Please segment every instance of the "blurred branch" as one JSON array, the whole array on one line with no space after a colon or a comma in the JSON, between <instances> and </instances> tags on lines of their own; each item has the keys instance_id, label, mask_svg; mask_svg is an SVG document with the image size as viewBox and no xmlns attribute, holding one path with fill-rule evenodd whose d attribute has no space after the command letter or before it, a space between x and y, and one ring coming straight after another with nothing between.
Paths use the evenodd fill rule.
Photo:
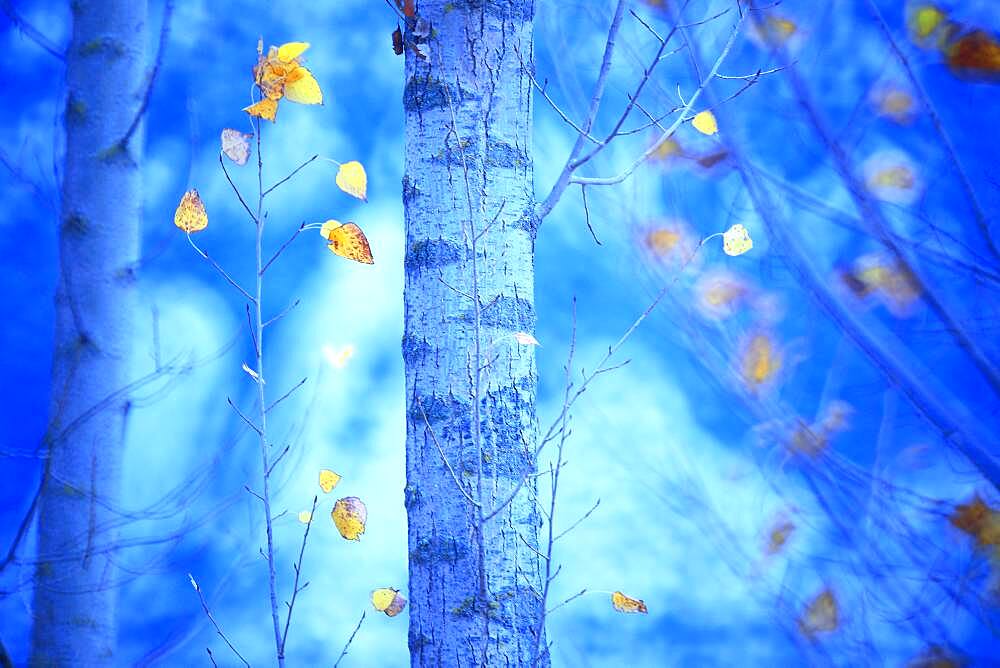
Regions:
<instances>
[{"instance_id":1,"label":"blurred branch","mask_svg":"<svg viewBox=\"0 0 1000 668\"><path fill-rule=\"evenodd\" d=\"M149 75L142 101L130 125L121 139L116 143L123 151L138 127L148 108L153 88L160 70L170 29L170 25L174 6L172 0L166 0L163 14L158 46L153 68Z\"/></svg>"},{"instance_id":2,"label":"blurred branch","mask_svg":"<svg viewBox=\"0 0 1000 668\"><path fill-rule=\"evenodd\" d=\"M0 0L0 7L20 32L33 41L40 47L54 57L61 61L65 61L65 54L49 39L31 24L18 14L10 0Z\"/></svg>"}]
</instances>

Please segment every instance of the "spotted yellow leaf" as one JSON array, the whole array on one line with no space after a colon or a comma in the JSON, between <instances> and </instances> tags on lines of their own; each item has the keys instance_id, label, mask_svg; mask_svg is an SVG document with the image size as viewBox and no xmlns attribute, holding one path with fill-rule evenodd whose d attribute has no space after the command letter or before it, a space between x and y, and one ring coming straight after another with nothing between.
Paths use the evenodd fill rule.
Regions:
<instances>
[{"instance_id":1,"label":"spotted yellow leaf","mask_svg":"<svg viewBox=\"0 0 1000 668\"><path fill-rule=\"evenodd\" d=\"M345 224L335 220L328 220L321 227L320 234L329 241L328 248L336 254L351 260L367 264L375 264L368 241L360 227L351 221Z\"/></svg>"},{"instance_id":2,"label":"spotted yellow leaf","mask_svg":"<svg viewBox=\"0 0 1000 668\"><path fill-rule=\"evenodd\" d=\"M253 137L253 134L247 134L231 128L224 128L221 134L221 149L224 155L238 165L242 166L247 163L250 153L250 145L248 140Z\"/></svg>"},{"instance_id":3,"label":"spotted yellow leaf","mask_svg":"<svg viewBox=\"0 0 1000 668\"><path fill-rule=\"evenodd\" d=\"M319 473L319 485L324 493L328 493L333 490L342 478L340 475L328 469L322 469Z\"/></svg>"},{"instance_id":4,"label":"spotted yellow leaf","mask_svg":"<svg viewBox=\"0 0 1000 668\"><path fill-rule=\"evenodd\" d=\"M748 231L743 225L737 223L730 227L727 231L723 233L723 249L726 254L732 256L738 256L752 249L753 243Z\"/></svg>"},{"instance_id":5,"label":"spotted yellow leaf","mask_svg":"<svg viewBox=\"0 0 1000 668\"><path fill-rule=\"evenodd\" d=\"M309 511L300 511L298 514L298 520L303 524L309 524L312 520L312 513Z\"/></svg>"},{"instance_id":6,"label":"spotted yellow leaf","mask_svg":"<svg viewBox=\"0 0 1000 668\"><path fill-rule=\"evenodd\" d=\"M340 165L336 177L336 183L341 190L357 198L367 202L366 192L367 182L366 173L362 164L357 161L351 161Z\"/></svg>"},{"instance_id":7,"label":"spotted yellow leaf","mask_svg":"<svg viewBox=\"0 0 1000 668\"><path fill-rule=\"evenodd\" d=\"M359 540L364 531L367 518L367 509L363 502L357 497L345 497L336 502L332 511L331 516L342 537L348 540Z\"/></svg>"},{"instance_id":8,"label":"spotted yellow leaf","mask_svg":"<svg viewBox=\"0 0 1000 668\"><path fill-rule=\"evenodd\" d=\"M372 591L371 596L372 603L376 610L380 611L390 617L394 617L402 611L406 604L406 599L399 592L399 590L392 588L381 588Z\"/></svg>"},{"instance_id":9,"label":"spotted yellow leaf","mask_svg":"<svg viewBox=\"0 0 1000 668\"><path fill-rule=\"evenodd\" d=\"M286 63L290 63L296 59L310 47L309 42L291 42L281 45L277 50L277 58Z\"/></svg>"},{"instance_id":10,"label":"spotted yellow leaf","mask_svg":"<svg viewBox=\"0 0 1000 668\"><path fill-rule=\"evenodd\" d=\"M696 114L692 120L692 124L700 133L711 136L718 132L718 127L716 119L714 115L711 111L706 110Z\"/></svg>"},{"instance_id":11,"label":"spotted yellow leaf","mask_svg":"<svg viewBox=\"0 0 1000 668\"><path fill-rule=\"evenodd\" d=\"M837 601L831 589L825 589L816 596L806 607L798 621L800 631L808 637L823 633L834 632L839 626L839 609Z\"/></svg>"},{"instance_id":12,"label":"spotted yellow leaf","mask_svg":"<svg viewBox=\"0 0 1000 668\"><path fill-rule=\"evenodd\" d=\"M290 101L302 104L323 104L323 94L317 81L308 69L300 66L289 72L285 79L284 96Z\"/></svg>"},{"instance_id":13,"label":"spotted yellow leaf","mask_svg":"<svg viewBox=\"0 0 1000 668\"><path fill-rule=\"evenodd\" d=\"M269 98L265 98L260 101L243 109L246 112L252 116L259 117L274 122L276 117L278 106L277 100Z\"/></svg>"},{"instance_id":14,"label":"spotted yellow leaf","mask_svg":"<svg viewBox=\"0 0 1000 668\"><path fill-rule=\"evenodd\" d=\"M648 613L647 608L643 600L639 599L635 599L628 596L619 591L612 593L612 604L617 611L625 613Z\"/></svg>"},{"instance_id":15,"label":"spotted yellow leaf","mask_svg":"<svg viewBox=\"0 0 1000 668\"><path fill-rule=\"evenodd\" d=\"M190 189L183 196L175 212L174 225L188 233L198 232L207 228L208 222L207 212L198 192L197 189Z\"/></svg>"}]
</instances>

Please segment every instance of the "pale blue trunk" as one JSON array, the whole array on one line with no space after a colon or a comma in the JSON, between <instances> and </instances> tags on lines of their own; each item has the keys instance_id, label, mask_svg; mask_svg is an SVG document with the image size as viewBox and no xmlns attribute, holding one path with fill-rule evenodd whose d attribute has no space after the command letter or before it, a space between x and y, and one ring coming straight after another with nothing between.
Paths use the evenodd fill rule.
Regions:
<instances>
[{"instance_id":1,"label":"pale blue trunk","mask_svg":"<svg viewBox=\"0 0 1000 668\"><path fill-rule=\"evenodd\" d=\"M144 90L146 0L72 0L73 35L67 50L66 150L59 240L60 276L57 291L47 476L40 498L37 565L35 581L31 666L115 666L117 574L112 553L116 537L108 527L121 517L117 514L121 456L128 403L119 391L127 384L135 297L133 265L137 257L142 201L139 167L141 135L135 135L127 147L117 146L136 116Z\"/></svg>"},{"instance_id":2,"label":"pale blue trunk","mask_svg":"<svg viewBox=\"0 0 1000 668\"><path fill-rule=\"evenodd\" d=\"M526 484L511 504L486 523L480 540L480 513L466 497L482 502L483 515L507 497L534 465L536 372L533 347L516 343L513 333L534 331L533 266L535 228L531 131L532 85L521 63L531 63L533 0L424 0L417 5L418 16L430 24L429 46L418 45L430 61L407 48L405 89L406 149L403 190L406 224L404 355L407 387L407 507L409 523L410 607L409 643L412 666L547 666L546 655L536 662L534 629L541 611L534 590L541 590L537 535L540 523L533 482ZM480 307L472 300L478 287ZM477 385L477 367L485 367Z\"/></svg>"}]
</instances>

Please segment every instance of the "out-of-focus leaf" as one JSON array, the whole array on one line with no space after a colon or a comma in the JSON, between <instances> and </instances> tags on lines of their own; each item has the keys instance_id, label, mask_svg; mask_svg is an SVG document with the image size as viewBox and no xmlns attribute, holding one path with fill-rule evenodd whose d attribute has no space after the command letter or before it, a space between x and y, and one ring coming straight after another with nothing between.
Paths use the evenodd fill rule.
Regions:
<instances>
[{"instance_id":1,"label":"out-of-focus leaf","mask_svg":"<svg viewBox=\"0 0 1000 668\"><path fill-rule=\"evenodd\" d=\"M818 634L836 631L839 627L839 607L834 593L829 589L825 589L816 596L807 606L798 620L799 629L806 637L812 637Z\"/></svg>"}]
</instances>

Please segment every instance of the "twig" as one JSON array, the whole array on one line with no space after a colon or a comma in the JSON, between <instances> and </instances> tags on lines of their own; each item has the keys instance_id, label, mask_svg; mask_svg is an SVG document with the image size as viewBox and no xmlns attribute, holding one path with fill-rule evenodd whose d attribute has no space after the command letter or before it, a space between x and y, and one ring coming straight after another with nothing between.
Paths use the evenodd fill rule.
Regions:
<instances>
[{"instance_id":1,"label":"twig","mask_svg":"<svg viewBox=\"0 0 1000 668\"><path fill-rule=\"evenodd\" d=\"M294 567L295 576L293 584L293 593L288 604L288 610L286 620L279 650L279 657L283 658L292 616L298 592L305 588L308 583L300 588L298 585L301 574L301 570L308 537L313 520L315 511L318 504L318 495L314 495L310 516L305 528L299 554L298 559Z\"/></svg>"},{"instance_id":2,"label":"twig","mask_svg":"<svg viewBox=\"0 0 1000 668\"><path fill-rule=\"evenodd\" d=\"M362 615L352 633L346 643L334 665L334 668L338 667L341 660L348 654L348 650L361 626L367 613L363 611Z\"/></svg>"},{"instance_id":3,"label":"twig","mask_svg":"<svg viewBox=\"0 0 1000 668\"><path fill-rule=\"evenodd\" d=\"M316 160L319 156L318 154L314 155L296 168L286 176L265 190L263 192L261 196L266 197L271 192L281 185L288 181L293 177L301 170L309 164Z\"/></svg>"},{"instance_id":4,"label":"twig","mask_svg":"<svg viewBox=\"0 0 1000 668\"><path fill-rule=\"evenodd\" d=\"M308 378L305 377L297 383L283 395L279 398L273 402L267 407L265 412L269 412L275 407L292 394L298 389L305 384Z\"/></svg>"},{"instance_id":5,"label":"twig","mask_svg":"<svg viewBox=\"0 0 1000 668\"><path fill-rule=\"evenodd\" d=\"M223 277L247 299L252 303L256 304L256 300L243 288L213 259L194 242L189 231L186 236L190 244L202 258L209 262Z\"/></svg>"},{"instance_id":6,"label":"twig","mask_svg":"<svg viewBox=\"0 0 1000 668\"><path fill-rule=\"evenodd\" d=\"M252 429L260 436L262 432L261 429L252 422L235 404L230 397L227 397L227 402L241 419Z\"/></svg>"},{"instance_id":7,"label":"twig","mask_svg":"<svg viewBox=\"0 0 1000 668\"><path fill-rule=\"evenodd\" d=\"M296 230L291 237L282 244L282 245L264 265L260 271L265 273L268 268L295 239L306 227L306 223L304 221Z\"/></svg>"},{"instance_id":8,"label":"twig","mask_svg":"<svg viewBox=\"0 0 1000 668\"><path fill-rule=\"evenodd\" d=\"M299 299L295 299L291 304L287 306L275 316L264 322L261 324L262 329L268 327L277 322L285 316L292 310L299 305L300 301Z\"/></svg>"},{"instance_id":9,"label":"twig","mask_svg":"<svg viewBox=\"0 0 1000 668\"><path fill-rule=\"evenodd\" d=\"M0 6L13 24L26 36L51 55L61 61L65 61L65 54L56 47L56 45L37 29L17 13L10 0L1 0Z\"/></svg>"},{"instance_id":10,"label":"twig","mask_svg":"<svg viewBox=\"0 0 1000 668\"><path fill-rule=\"evenodd\" d=\"M586 594L589 590L584 589L579 592L571 596L555 606L545 612L546 616L554 611L559 608Z\"/></svg>"},{"instance_id":11,"label":"twig","mask_svg":"<svg viewBox=\"0 0 1000 668\"><path fill-rule=\"evenodd\" d=\"M456 485L466 499L470 503L474 506L479 506L478 502L474 500L461 483L445 454L443 449L438 441L435 433L424 410L420 398L415 396L414 398L421 413L427 429L431 436L432 440L437 448L444 464L449 472Z\"/></svg>"},{"instance_id":12,"label":"twig","mask_svg":"<svg viewBox=\"0 0 1000 668\"><path fill-rule=\"evenodd\" d=\"M574 529L591 515L598 507L600 503L600 499L597 499L594 505L581 517L569 527L556 536L553 540L554 543Z\"/></svg>"},{"instance_id":13,"label":"twig","mask_svg":"<svg viewBox=\"0 0 1000 668\"><path fill-rule=\"evenodd\" d=\"M158 46L153 68L150 73L142 101L130 125L121 139L117 143L118 147L125 148L138 127L148 108L155 83L162 64L163 57L170 30L170 26L173 10L173 0L166 0L163 14Z\"/></svg>"},{"instance_id":14,"label":"twig","mask_svg":"<svg viewBox=\"0 0 1000 668\"><path fill-rule=\"evenodd\" d=\"M249 668L250 664L247 661L233 645L223 631L211 613L200 586L189 572L189 579L198 596L205 614L213 626L220 637L235 655L241 660L243 664ZM208 655L212 656L210 650Z\"/></svg>"},{"instance_id":15,"label":"twig","mask_svg":"<svg viewBox=\"0 0 1000 668\"><path fill-rule=\"evenodd\" d=\"M229 174L225 164L223 155L220 151L219 158L219 162L225 176L233 191L236 195L241 204L256 225L257 222L257 218L244 199L241 193Z\"/></svg>"},{"instance_id":16,"label":"twig","mask_svg":"<svg viewBox=\"0 0 1000 668\"><path fill-rule=\"evenodd\" d=\"M581 194L585 215L585 219L586 225L592 236L592 237L597 245L602 245L597 236L591 224L589 208L586 196L586 185L581 184Z\"/></svg>"}]
</instances>

